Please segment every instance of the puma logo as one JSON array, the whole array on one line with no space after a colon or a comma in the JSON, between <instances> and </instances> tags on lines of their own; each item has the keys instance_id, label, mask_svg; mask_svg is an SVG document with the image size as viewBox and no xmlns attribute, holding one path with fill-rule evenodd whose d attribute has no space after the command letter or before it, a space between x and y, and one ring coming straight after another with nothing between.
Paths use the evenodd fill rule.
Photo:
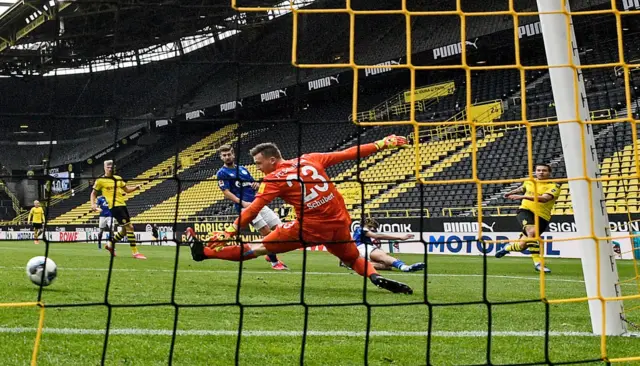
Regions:
<instances>
[{"instance_id":1,"label":"puma logo","mask_svg":"<svg viewBox=\"0 0 640 366\"><path fill-rule=\"evenodd\" d=\"M492 232L494 232L494 227L496 223L497 222L493 222L491 225L485 224L487 223L482 222L482 227L487 229L488 230Z\"/></svg>"}]
</instances>

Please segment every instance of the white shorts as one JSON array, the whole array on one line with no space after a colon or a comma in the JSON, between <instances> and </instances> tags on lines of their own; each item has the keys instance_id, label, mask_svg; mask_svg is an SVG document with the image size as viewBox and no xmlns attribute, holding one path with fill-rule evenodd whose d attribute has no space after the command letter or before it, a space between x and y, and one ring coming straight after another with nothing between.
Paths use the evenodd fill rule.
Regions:
<instances>
[{"instance_id":1,"label":"white shorts","mask_svg":"<svg viewBox=\"0 0 640 366\"><path fill-rule=\"evenodd\" d=\"M369 255L373 252L380 249L372 245L362 244L358 246L357 247L361 257L366 259L370 259Z\"/></svg>"},{"instance_id":2,"label":"white shorts","mask_svg":"<svg viewBox=\"0 0 640 366\"><path fill-rule=\"evenodd\" d=\"M264 227L272 228L282 223L278 215L267 206L264 206L261 210L256 217L252 222L252 226L258 231Z\"/></svg>"},{"instance_id":3,"label":"white shorts","mask_svg":"<svg viewBox=\"0 0 640 366\"><path fill-rule=\"evenodd\" d=\"M102 217L102 215L99 219L99 229L103 229L110 230L112 229L112 225L114 221L113 222L113 217Z\"/></svg>"}]
</instances>

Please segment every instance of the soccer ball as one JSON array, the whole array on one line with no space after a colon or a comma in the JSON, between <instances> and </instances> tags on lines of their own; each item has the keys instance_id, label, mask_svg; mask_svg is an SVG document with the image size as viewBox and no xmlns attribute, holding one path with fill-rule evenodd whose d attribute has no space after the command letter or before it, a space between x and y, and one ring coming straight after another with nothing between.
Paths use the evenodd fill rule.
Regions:
<instances>
[{"instance_id":1,"label":"soccer ball","mask_svg":"<svg viewBox=\"0 0 640 366\"><path fill-rule=\"evenodd\" d=\"M50 258L47 259L43 256L38 256L29 260L26 266L26 271L27 275L31 282L39 286L42 284L42 286L48 286L54 281L57 276L57 266L54 261ZM44 265L46 260L46 266Z\"/></svg>"}]
</instances>

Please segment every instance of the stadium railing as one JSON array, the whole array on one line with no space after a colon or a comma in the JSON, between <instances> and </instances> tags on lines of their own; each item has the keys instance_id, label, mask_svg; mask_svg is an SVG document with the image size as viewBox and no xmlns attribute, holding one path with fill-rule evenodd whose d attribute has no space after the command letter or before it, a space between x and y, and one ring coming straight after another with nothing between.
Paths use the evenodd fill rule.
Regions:
<instances>
[{"instance_id":1,"label":"stadium railing","mask_svg":"<svg viewBox=\"0 0 640 366\"><path fill-rule=\"evenodd\" d=\"M482 207L482 215L503 216L511 216L515 215L510 211L516 209L520 206L516 205L510 205L506 206L488 206ZM464 212L469 212L474 217L476 217L478 213L478 206L469 206L467 207L458 207L442 208L442 216L452 217Z\"/></svg>"},{"instance_id":2,"label":"stadium railing","mask_svg":"<svg viewBox=\"0 0 640 366\"><path fill-rule=\"evenodd\" d=\"M623 75L623 67L621 66L618 66L614 67L614 73L616 76L620 76ZM640 71L640 67L630 67L629 70L631 72L635 72ZM628 62L630 64L636 64L640 63L640 59L635 59Z\"/></svg>"},{"instance_id":3,"label":"stadium railing","mask_svg":"<svg viewBox=\"0 0 640 366\"><path fill-rule=\"evenodd\" d=\"M627 115L624 113L620 113L614 109L603 109L599 110L595 110L590 112L591 120L603 120L620 118ZM546 117L534 119L530 119L529 122L549 122L558 120L556 116L550 116Z\"/></svg>"},{"instance_id":4,"label":"stadium railing","mask_svg":"<svg viewBox=\"0 0 640 366\"><path fill-rule=\"evenodd\" d=\"M409 208L407 209L377 209L367 210L364 214L379 217L393 217L408 218L431 217L430 211L426 208L422 209L422 216L421 213L421 209L417 208ZM199 223L224 222L233 222L237 217L237 215L217 215L213 216L199 216L196 221ZM393 215L396 213L404 214L404 216ZM97 224L97 219L95 223Z\"/></svg>"},{"instance_id":5,"label":"stadium railing","mask_svg":"<svg viewBox=\"0 0 640 366\"><path fill-rule=\"evenodd\" d=\"M403 91L370 109L356 114L357 120L361 122L382 120L391 118L391 115L397 116L410 113L411 108L411 103L406 103L405 94L408 91ZM424 95L421 100L415 100L415 107L416 111L421 112L426 111L429 106L438 103L443 92L440 88L429 92ZM447 82L439 83L417 88L416 90L426 89L446 84L454 85L452 80ZM353 122L353 114L350 114L348 119ZM454 93L452 88L451 93Z\"/></svg>"},{"instance_id":6,"label":"stadium railing","mask_svg":"<svg viewBox=\"0 0 640 366\"><path fill-rule=\"evenodd\" d=\"M89 182L85 182L63 193L52 196L51 200L44 200L40 203L46 207L50 207L62 201L67 198L71 197L72 195L89 187ZM14 207L15 212L19 212L13 220L0 222L0 226L3 225L20 225L26 223L29 211L21 208L18 203L19 210ZM96 219L96 225L98 222ZM14 205L16 204L14 201Z\"/></svg>"},{"instance_id":7,"label":"stadium railing","mask_svg":"<svg viewBox=\"0 0 640 366\"><path fill-rule=\"evenodd\" d=\"M367 210L366 214L380 218L381 217L393 217L410 218L431 217L430 211L426 208L421 209L419 208L409 208L407 209L375 209ZM398 216L392 215L395 213L404 213L404 216ZM420 214L422 210L422 215Z\"/></svg>"},{"instance_id":8,"label":"stadium railing","mask_svg":"<svg viewBox=\"0 0 640 366\"><path fill-rule=\"evenodd\" d=\"M222 222L226 222L230 223L234 222L238 215L214 215L210 216L198 216L196 220L190 220L192 221L199 223L205 223ZM190 221L188 220L178 220L183 222Z\"/></svg>"},{"instance_id":9,"label":"stadium railing","mask_svg":"<svg viewBox=\"0 0 640 366\"><path fill-rule=\"evenodd\" d=\"M65 192L51 196L51 198L48 202L48 206L52 206L61 201L72 196L76 193L85 189L89 186L89 182L84 182L79 185L75 187L73 187L69 190Z\"/></svg>"},{"instance_id":10,"label":"stadium railing","mask_svg":"<svg viewBox=\"0 0 640 366\"><path fill-rule=\"evenodd\" d=\"M469 124L465 123L458 125L436 125L434 122L434 126L428 130L424 130L420 135L421 139L425 137L433 139L434 138L441 139L452 139L471 136L471 128ZM477 123L483 123L482 129L486 130L487 133L491 133L511 129L519 128L520 127L508 126L492 126L491 123L496 118L495 111L487 110L475 117L474 120ZM464 109L449 118L444 122L466 121L466 109ZM472 106L480 106L495 103L502 103L502 100L489 100L476 103Z\"/></svg>"},{"instance_id":11,"label":"stadium railing","mask_svg":"<svg viewBox=\"0 0 640 366\"><path fill-rule=\"evenodd\" d=\"M18 216L25 213L25 212L20 205L19 200L15 194L9 189L3 181L0 181L0 190L4 191L7 196L11 199L12 203L12 207L16 213L17 217Z\"/></svg>"}]
</instances>

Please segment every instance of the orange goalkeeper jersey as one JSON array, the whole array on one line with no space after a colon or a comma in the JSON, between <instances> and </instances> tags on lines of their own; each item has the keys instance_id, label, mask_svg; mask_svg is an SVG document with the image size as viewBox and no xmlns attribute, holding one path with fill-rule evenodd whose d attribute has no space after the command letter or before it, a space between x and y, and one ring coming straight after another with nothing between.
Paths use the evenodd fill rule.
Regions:
<instances>
[{"instance_id":1,"label":"orange goalkeeper jersey","mask_svg":"<svg viewBox=\"0 0 640 366\"><path fill-rule=\"evenodd\" d=\"M359 157L365 157L374 153L379 149L372 143L360 146L356 146L339 152L305 154L299 158L281 162L277 165L275 171L265 176L254 201L241 214L242 224L238 218L235 223L240 227L244 226L253 220L262 208L278 197L294 207L298 221L302 222L303 231L316 231L320 229L334 228L350 224L350 218L342 196L327 174L325 168L347 160L353 160Z\"/></svg>"}]
</instances>

